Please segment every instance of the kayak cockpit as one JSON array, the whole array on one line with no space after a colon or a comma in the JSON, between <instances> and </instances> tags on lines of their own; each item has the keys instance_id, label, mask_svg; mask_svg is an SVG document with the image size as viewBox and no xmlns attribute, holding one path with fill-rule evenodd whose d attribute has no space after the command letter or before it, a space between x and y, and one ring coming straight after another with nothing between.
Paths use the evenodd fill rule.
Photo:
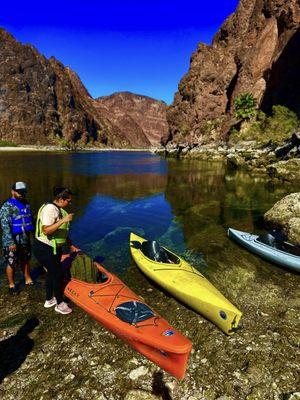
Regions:
<instances>
[{"instance_id":1,"label":"kayak cockpit","mask_svg":"<svg viewBox=\"0 0 300 400\"><path fill-rule=\"evenodd\" d=\"M140 244L140 249L143 254L148 258L153 261L168 264L180 264L180 259L174 254L169 251L163 247L156 241L145 241Z\"/></svg>"},{"instance_id":2,"label":"kayak cockpit","mask_svg":"<svg viewBox=\"0 0 300 400\"><path fill-rule=\"evenodd\" d=\"M155 317L154 312L144 303L136 301L128 301L118 305L115 309L116 316L121 320L128 323L132 325L136 325L138 323L143 322L147 320Z\"/></svg>"},{"instance_id":3,"label":"kayak cockpit","mask_svg":"<svg viewBox=\"0 0 300 400\"><path fill-rule=\"evenodd\" d=\"M300 256L300 247L285 241L281 241L277 240L274 236L269 233L266 234L262 235L261 235L255 240L258 242L264 244L271 247L271 248L296 256Z\"/></svg>"}]
</instances>

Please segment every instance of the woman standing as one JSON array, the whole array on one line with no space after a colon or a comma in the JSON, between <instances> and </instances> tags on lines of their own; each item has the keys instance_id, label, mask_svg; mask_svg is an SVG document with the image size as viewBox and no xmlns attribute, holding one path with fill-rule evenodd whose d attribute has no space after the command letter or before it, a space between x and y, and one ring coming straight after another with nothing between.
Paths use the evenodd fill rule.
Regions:
<instances>
[{"instance_id":1,"label":"woman standing","mask_svg":"<svg viewBox=\"0 0 300 400\"><path fill-rule=\"evenodd\" d=\"M66 243L69 229L69 223L73 218L73 214L69 214L64 210L71 202L71 198L72 194L71 190L65 187L54 187L53 193L54 198L52 202L44 203L39 210L37 218L36 229L35 235L36 239L33 246L33 251L36 258L47 270L45 286L46 286L46 300L44 304L45 309L55 306L55 311L64 314L70 314L72 310L63 300L63 290L62 286L63 276L63 270L61 262L62 250L62 246Z\"/></svg>"}]
</instances>

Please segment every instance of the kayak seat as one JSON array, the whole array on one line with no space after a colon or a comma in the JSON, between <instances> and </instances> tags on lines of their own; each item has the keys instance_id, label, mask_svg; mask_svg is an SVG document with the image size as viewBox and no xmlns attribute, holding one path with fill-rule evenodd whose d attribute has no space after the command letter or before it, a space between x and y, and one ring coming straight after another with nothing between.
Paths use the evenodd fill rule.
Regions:
<instances>
[{"instance_id":1,"label":"kayak seat","mask_svg":"<svg viewBox=\"0 0 300 400\"><path fill-rule=\"evenodd\" d=\"M300 256L300 247L285 241L277 241L276 238L269 233L262 235L257 238L257 241L267 245L273 248L295 256Z\"/></svg>"},{"instance_id":2,"label":"kayak seat","mask_svg":"<svg viewBox=\"0 0 300 400\"><path fill-rule=\"evenodd\" d=\"M300 246L298 246L288 242L288 238L286 234L280 230L278 229L274 229L270 231L270 234L274 237L275 241L275 245L277 249L296 256L300 256Z\"/></svg>"},{"instance_id":3,"label":"kayak seat","mask_svg":"<svg viewBox=\"0 0 300 400\"><path fill-rule=\"evenodd\" d=\"M165 249L162 248L157 241L146 241L142 243L142 247L141 249L145 256L156 262L168 263L172 262L169 259L168 254Z\"/></svg>"},{"instance_id":4,"label":"kayak seat","mask_svg":"<svg viewBox=\"0 0 300 400\"><path fill-rule=\"evenodd\" d=\"M270 234L274 237L276 242L278 243L282 243L287 241L288 239L287 235L285 233L278 229L273 229L268 233Z\"/></svg>"},{"instance_id":5,"label":"kayak seat","mask_svg":"<svg viewBox=\"0 0 300 400\"><path fill-rule=\"evenodd\" d=\"M140 302L134 301L128 301L130 302L126 302L122 303L116 307L115 311L118 318L125 322L129 323L130 324L136 324L140 322L144 321L156 316L153 312L147 305Z\"/></svg>"},{"instance_id":6,"label":"kayak seat","mask_svg":"<svg viewBox=\"0 0 300 400\"><path fill-rule=\"evenodd\" d=\"M261 235L257 238L257 242L258 241L271 247L276 248L276 241L274 237L269 233Z\"/></svg>"}]
</instances>

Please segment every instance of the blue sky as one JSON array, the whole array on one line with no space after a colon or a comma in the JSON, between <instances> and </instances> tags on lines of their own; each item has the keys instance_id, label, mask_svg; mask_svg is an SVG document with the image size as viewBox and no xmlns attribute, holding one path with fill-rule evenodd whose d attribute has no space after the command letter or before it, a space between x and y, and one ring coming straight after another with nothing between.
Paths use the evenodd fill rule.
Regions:
<instances>
[{"instance_id":1,"label":"blue sky","mask_svg":"<svg viewBox=\"0 0 300 400\"><path fill-rule=\"evenodd\" d=\"M238 0L183 1L159 0L146 1L140 0L112 0L107 4L99 0L54 0L50 1L20 0L7 2L1 3L0 25L14 35L20 42L33 44L46 58L53 55L65 65L71 67L79 76L93 97L98 97L120 91L128 91L153 97L171 103L179 82L188 69L190 57L199 42L210 43L214 35L226 17L236 10Z\"/></svg>"}]
</instances>

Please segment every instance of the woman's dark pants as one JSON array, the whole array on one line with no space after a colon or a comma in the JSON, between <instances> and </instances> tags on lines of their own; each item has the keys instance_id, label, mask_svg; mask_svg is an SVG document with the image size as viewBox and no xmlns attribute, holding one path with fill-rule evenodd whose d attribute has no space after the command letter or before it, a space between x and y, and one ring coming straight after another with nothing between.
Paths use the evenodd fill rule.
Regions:
<instances>
[{"instance_id":1,"label":"woman's dark pants","mask_svg":"<svg viewBox=\"0 0 300 400\"><path fill-rule=\"evenodd\" d=\"M46 293L46 300L51 300L53 296L55 296L58 304L62 302L63 294L62 284L63 278L63 268L61 262L62 249L57 247L57 253L55 256L53 253L53 247L46 244L38 240L35 240L33 246L33 252L35 257L42 266L46 268L47 271L45 283Z\"/></svg>"}]
</instances>

